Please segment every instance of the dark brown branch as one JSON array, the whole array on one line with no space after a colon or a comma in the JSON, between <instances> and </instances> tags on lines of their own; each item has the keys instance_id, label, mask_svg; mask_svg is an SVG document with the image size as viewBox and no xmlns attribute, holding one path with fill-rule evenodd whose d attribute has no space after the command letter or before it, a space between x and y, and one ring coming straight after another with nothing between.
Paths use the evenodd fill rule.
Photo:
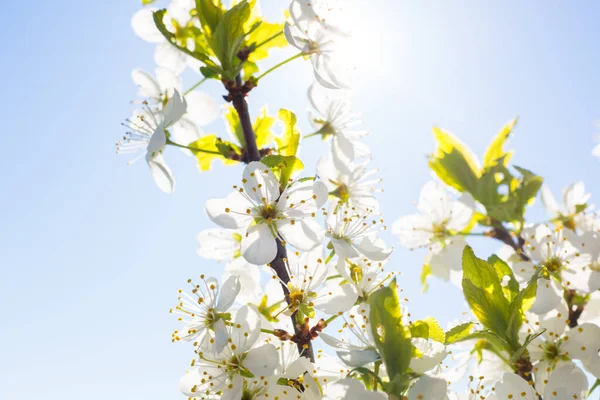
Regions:
<instances>
[{"instance_id":1,"label":"dark brown branch","mask_svg":"<svg viewBox=\"0 0 600 400\"><path fill-rule=\"evenodd\" d=\"M247 94L253 88L252 83L248 84L244 84L239 74L234 82L223 82L229 94L224 98L232 103L238 115L244 136L245 142L245 153L241 160L247 163L255 161L260 161L261 155L256 142L256 138L249 113L246 98ZM277 238L277 257L270 263L270 267L274 270L281 282L282 289L287 303L290 304L289 290L287 286L290 280L286 264L287 260L287 252L285 247L281 240ZM291 317L299 353L304 356L315 362L314 352L312 345L310 331L307 335L307 330L297 322L296 312L294 312Z\"/></svg>"}]
</instances>

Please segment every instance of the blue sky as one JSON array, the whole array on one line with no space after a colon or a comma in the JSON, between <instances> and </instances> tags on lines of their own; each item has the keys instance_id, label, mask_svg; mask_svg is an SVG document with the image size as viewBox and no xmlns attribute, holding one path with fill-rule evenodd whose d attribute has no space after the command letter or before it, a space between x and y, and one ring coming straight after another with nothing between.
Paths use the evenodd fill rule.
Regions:
<instances>
[{"instance_id":1,"label":"blue sky","mask_svg":"<svg viewBox=\"0 0 600 400\"><path fill-rule=\"evenodd\" d=\"M208 197L223 196L240 175L240 168L217 166L211 173L199 174L191 159L172 149L166 155L179 183L174 196L164 195L155 187L143 162L127 168L127 158L115 155L114 143L123 133L120 122L129 115L135 92L129 73L134 66L152 70L152 46L133 36L129 21L139 1L63 2L13 2L3 5L3 61L0 65L4 94L0 99L3 116L0 212L0 361L0 398L62 400L79 399L180 398L176 383L192 356L187 346L170 344L170 331L178 326L168 310L176 302L176 290L190 277L203 273L220 275L221 266L195 256L195 234L210 226L202 208ZM356 110L361 112L376 165L384 179L381 206L389 223L412 210L421 186L430 178L425 156L435 149L430 129L434 124L455 132L480 155L499 128L517 114L521 118L510 146L518 151L513 162L544 176L555 193L573 181L584 179L590 192L600 194L599 163L590 154L600 112L600 58L597 49L599 4L590 0L573 3L554 1L455 2L387 1L361 2L356 27L356 53L361 59L354 97ZM402 281L414 317L426 316L431 310L444 323L460 317L463 302L457 289L435 280L426 296L419 292L418 278L425 253L397 249L389 266L402 272ZM305 91L311 80L310 65L297 61L275 73L251 94L252 113L267 103L272 113L283 107L297 111L303 132L309 132ZM311 167L326 147L316 139L303 145L304 164ZM262 1L264 14L278 19L286 1ZM474 242L478 254L487 256L497 248L496 243ZM215 81L203 88L216 97L223 93ZM205 130L226 135L220 119ZM545 215L539 204L530 213L532 220L542 220Z\"/></svg>"}]
</instances>

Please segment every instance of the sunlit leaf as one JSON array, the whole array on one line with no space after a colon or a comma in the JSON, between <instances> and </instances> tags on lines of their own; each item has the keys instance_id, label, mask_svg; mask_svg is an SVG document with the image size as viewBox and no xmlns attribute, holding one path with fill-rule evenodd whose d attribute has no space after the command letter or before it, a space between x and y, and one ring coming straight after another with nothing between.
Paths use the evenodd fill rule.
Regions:
<instances>
[{"instance_id":1,"label":"sunlit leaf","mask_svg":"<svg viewBox=\"0 0 600 400\"><path fill-rule=\"evenodd\" d=\"M295 156L299 147L300 139L300 133L296 126L297 119L294 113L285 109L281 109L279 112L279 119L283 122L284 128L284 134L280 137L276 137L275 140L277 144L279 154L289 156Z\"/></svg>"},{"instance_id":2,"label":"sunlit leaf","mask_svg":"<svg viewBox=\"0 0 600 400\"><path fill-rule=\"evenodd\" d=\"M450 186L462 192L467 192L474 193L476 190L477 181L481 172L479 164L476 157L471 150L452 134L436 127L434 127L433 132L438 145L436 152L429 158L429 164L434 173L443 181Z\"/></svg>"},{"instance_id":3,"label":"sunlit leaf","mask_svg":"<svg viewBox=\"0 0 600 400\"><path fill-rule=\"evenodd\" d=\"M506 152L503 147L517 122L517 118L515 118L506 124L496 136L486 151L483 160L483 168L495 165L500 159L504 165L507 165L513 155L513 151Z\"/></svg>"}]
</instances>

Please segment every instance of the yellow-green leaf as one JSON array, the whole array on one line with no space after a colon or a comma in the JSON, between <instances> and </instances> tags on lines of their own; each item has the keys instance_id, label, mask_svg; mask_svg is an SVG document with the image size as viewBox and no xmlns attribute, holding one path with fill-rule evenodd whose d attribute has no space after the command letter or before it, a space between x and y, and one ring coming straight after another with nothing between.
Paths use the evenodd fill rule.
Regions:
<instances>
[{"instance_id":1,"label":"yellow-green leaf","mask_svg":"<svg viewBox=\"0 0 600 400\"><path fill-rule=\"evenodd\" d=\"M487 262L476 257L471 247L466 246L463 253L463 277L462 286L465 297L473 313L481 324L500 337L506 340L506 334L510 318L509 301L505 298L502 286L494 267L487 263Z\"/></svg>"},{"instance_id":2,"label":"yellow-green leaf","mask_svg":"<svg viewBox=\"0 0 600 400\"><path fill-rule=\"evenodd\" d=\"M283 122L284 128L284 134L280 137L276 137L275 140L277 144L279 154L287 156L295 156L299 147L300 139L300 133L296 126L297 119L295 114L289 110L281 109L279 112L279 119Z\"/></svg>"},{"instance_id":3,"label":"yellow-green leaf","mask_svg":"<svg viewBox=\"0 0 600 400\"><path fill-rule=\"evenodd\" d=\"M484 158L484 168L493 166L501 159L503 163L506 166L514 153L511 151L505 151L503 147L517 122L517 118L515 118L505 125L496 136L486 151Z\"/></svg>"},{"instance_id":4,"label":"yellow-green leaf","mask_svg":"<svg viewBox=\"0 0 600 400\"><path fill-rule=\"evenodd\" d=\"M469 335L473 326L473 322L467 322L453 327L449 331L445 333L445 344L448 345L453 344L458 342Z\"/></svg>"},{"instance_id":5,"label":"yellow-green leaf","mask_svg":"<svg viewBox=\"0 0 600 400\"><path fill-rule=\"evenodd\" d=\"M216 159L221 159L225 165L232 165L238 163L238 161L227 159L221 154L217 143L220 139L214 134L210 134L203 137L194 142L190 143L187 147L189 147L196 157L200 171L207 171L211 169L212 162ZM193 149L199 149L196 151Z\"/></svg>"},{"instance_id":6,"label":"yellow-green leaf","mask_svg":"<svg viewBox=\"0 0 600 400\"><path fill-rule=\"evenodd\" d=\"M439 178L447 184L462 192L468 192L475 193L478 179L481 174L481 170L477 158L470 149L451 133L435 127L433 132L438 145L435 153L430 157L429 162L430 167Z\"/></svg>"},{"instance_id":7,"label":"yellow-green leaf","mask_svg":"<svg viewBox=\"0 0 600 400\"><path fill-rule=\"evenodd\" d=\"M262 22L246 39L246 46L250 47L253 46L258 46L250 53L249 60L255 62L267 58L271 49L274 48L282 48L287 46L287 42L283 34L284 23L271 23L263 20Z\"/></svg>"},{"instance_id":8,"label":"yellow-green leaf","mask_svg":"<svg viewBox=\"0 0 600 400\"><path fill-rule=\"evenodd\" d=\"M395 278L389 286L381 288L372 294L369 298L371 327L375 343L380 354L385 364L387 372L391 380L402 378L408 370L412 354L412 348L410 331L402 322L402 317Z\"/></svg>"},{"instance_id":9,"label":"yellow-green leaf","mask_svg":"<svg viewBox=\"0 0 600 400\"><path fill-rule=\"evenodd\" d=\"M428 317L423 320L419 320L410 325L411 337L420 337L426 339L430 339L441 343L445 343L445 334L443 330L435 318L431 317Z\"/></svg>"}]
</instances>

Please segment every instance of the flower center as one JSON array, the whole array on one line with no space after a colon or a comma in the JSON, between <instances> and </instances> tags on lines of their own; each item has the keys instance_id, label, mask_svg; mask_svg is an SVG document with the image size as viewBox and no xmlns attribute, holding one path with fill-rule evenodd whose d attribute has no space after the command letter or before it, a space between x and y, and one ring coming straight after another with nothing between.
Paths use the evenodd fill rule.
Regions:
<instances>
[{"instance_id":1,"label":"flower center","mask_svg":"<svg viewBox=\"0 0 600 400\"><path fill-rule=\"evenodd\" d=\"M331 193L332 195L337 197L340 199L341 203L347 203L349 199L350 195L348 186L345 184L341 184L332 192Z\"/></svg>"},{"instance_id":2,"label":"flower center","mask_svg":"<svg viewBox=\"0 0 600 400\"><path fill-rule=\"evenodd\" d=\"M363 272L362 268L358 265L354 264L351 263L349 266L351 279L355 284L359 284L362 281L363 277Z\"/></svg>"},{"instance_id":3,"label":"flower center","mask_svg":"<svg viewBox=\"0 0 600 400\"><path fill-rule=\"evenodd\" d=\"M276 206L277 205L271 204L267 204L269 205L264 205L259 207L259 213L260 217L264 219L267 223L271 223L275 218L276 220L279 214L279 211Z\"/></svg>"},{"instance_id":4,"label":"flower center","mask_svg":"<svg viewBox=\"0 0 600 400\"><path fill-rule=\"evenodd\" d=\"M555 257L552 257L544 262L543 266L551 273L555 273L559 271L562 267L562 262L559 258Z\"/></svg>"},{"instance_id":5,"label":"flower center","mask_svg":"<svg viewBox=\"0 0 600 400\"><path fill-rule=\"evenodd\" d=\"M305 294L303 290L299 289L295 289L290 292L289 298L290 296L290 302L292 305L296 305L296 306L303 303Z\"/></svg>"}]
</instances>

